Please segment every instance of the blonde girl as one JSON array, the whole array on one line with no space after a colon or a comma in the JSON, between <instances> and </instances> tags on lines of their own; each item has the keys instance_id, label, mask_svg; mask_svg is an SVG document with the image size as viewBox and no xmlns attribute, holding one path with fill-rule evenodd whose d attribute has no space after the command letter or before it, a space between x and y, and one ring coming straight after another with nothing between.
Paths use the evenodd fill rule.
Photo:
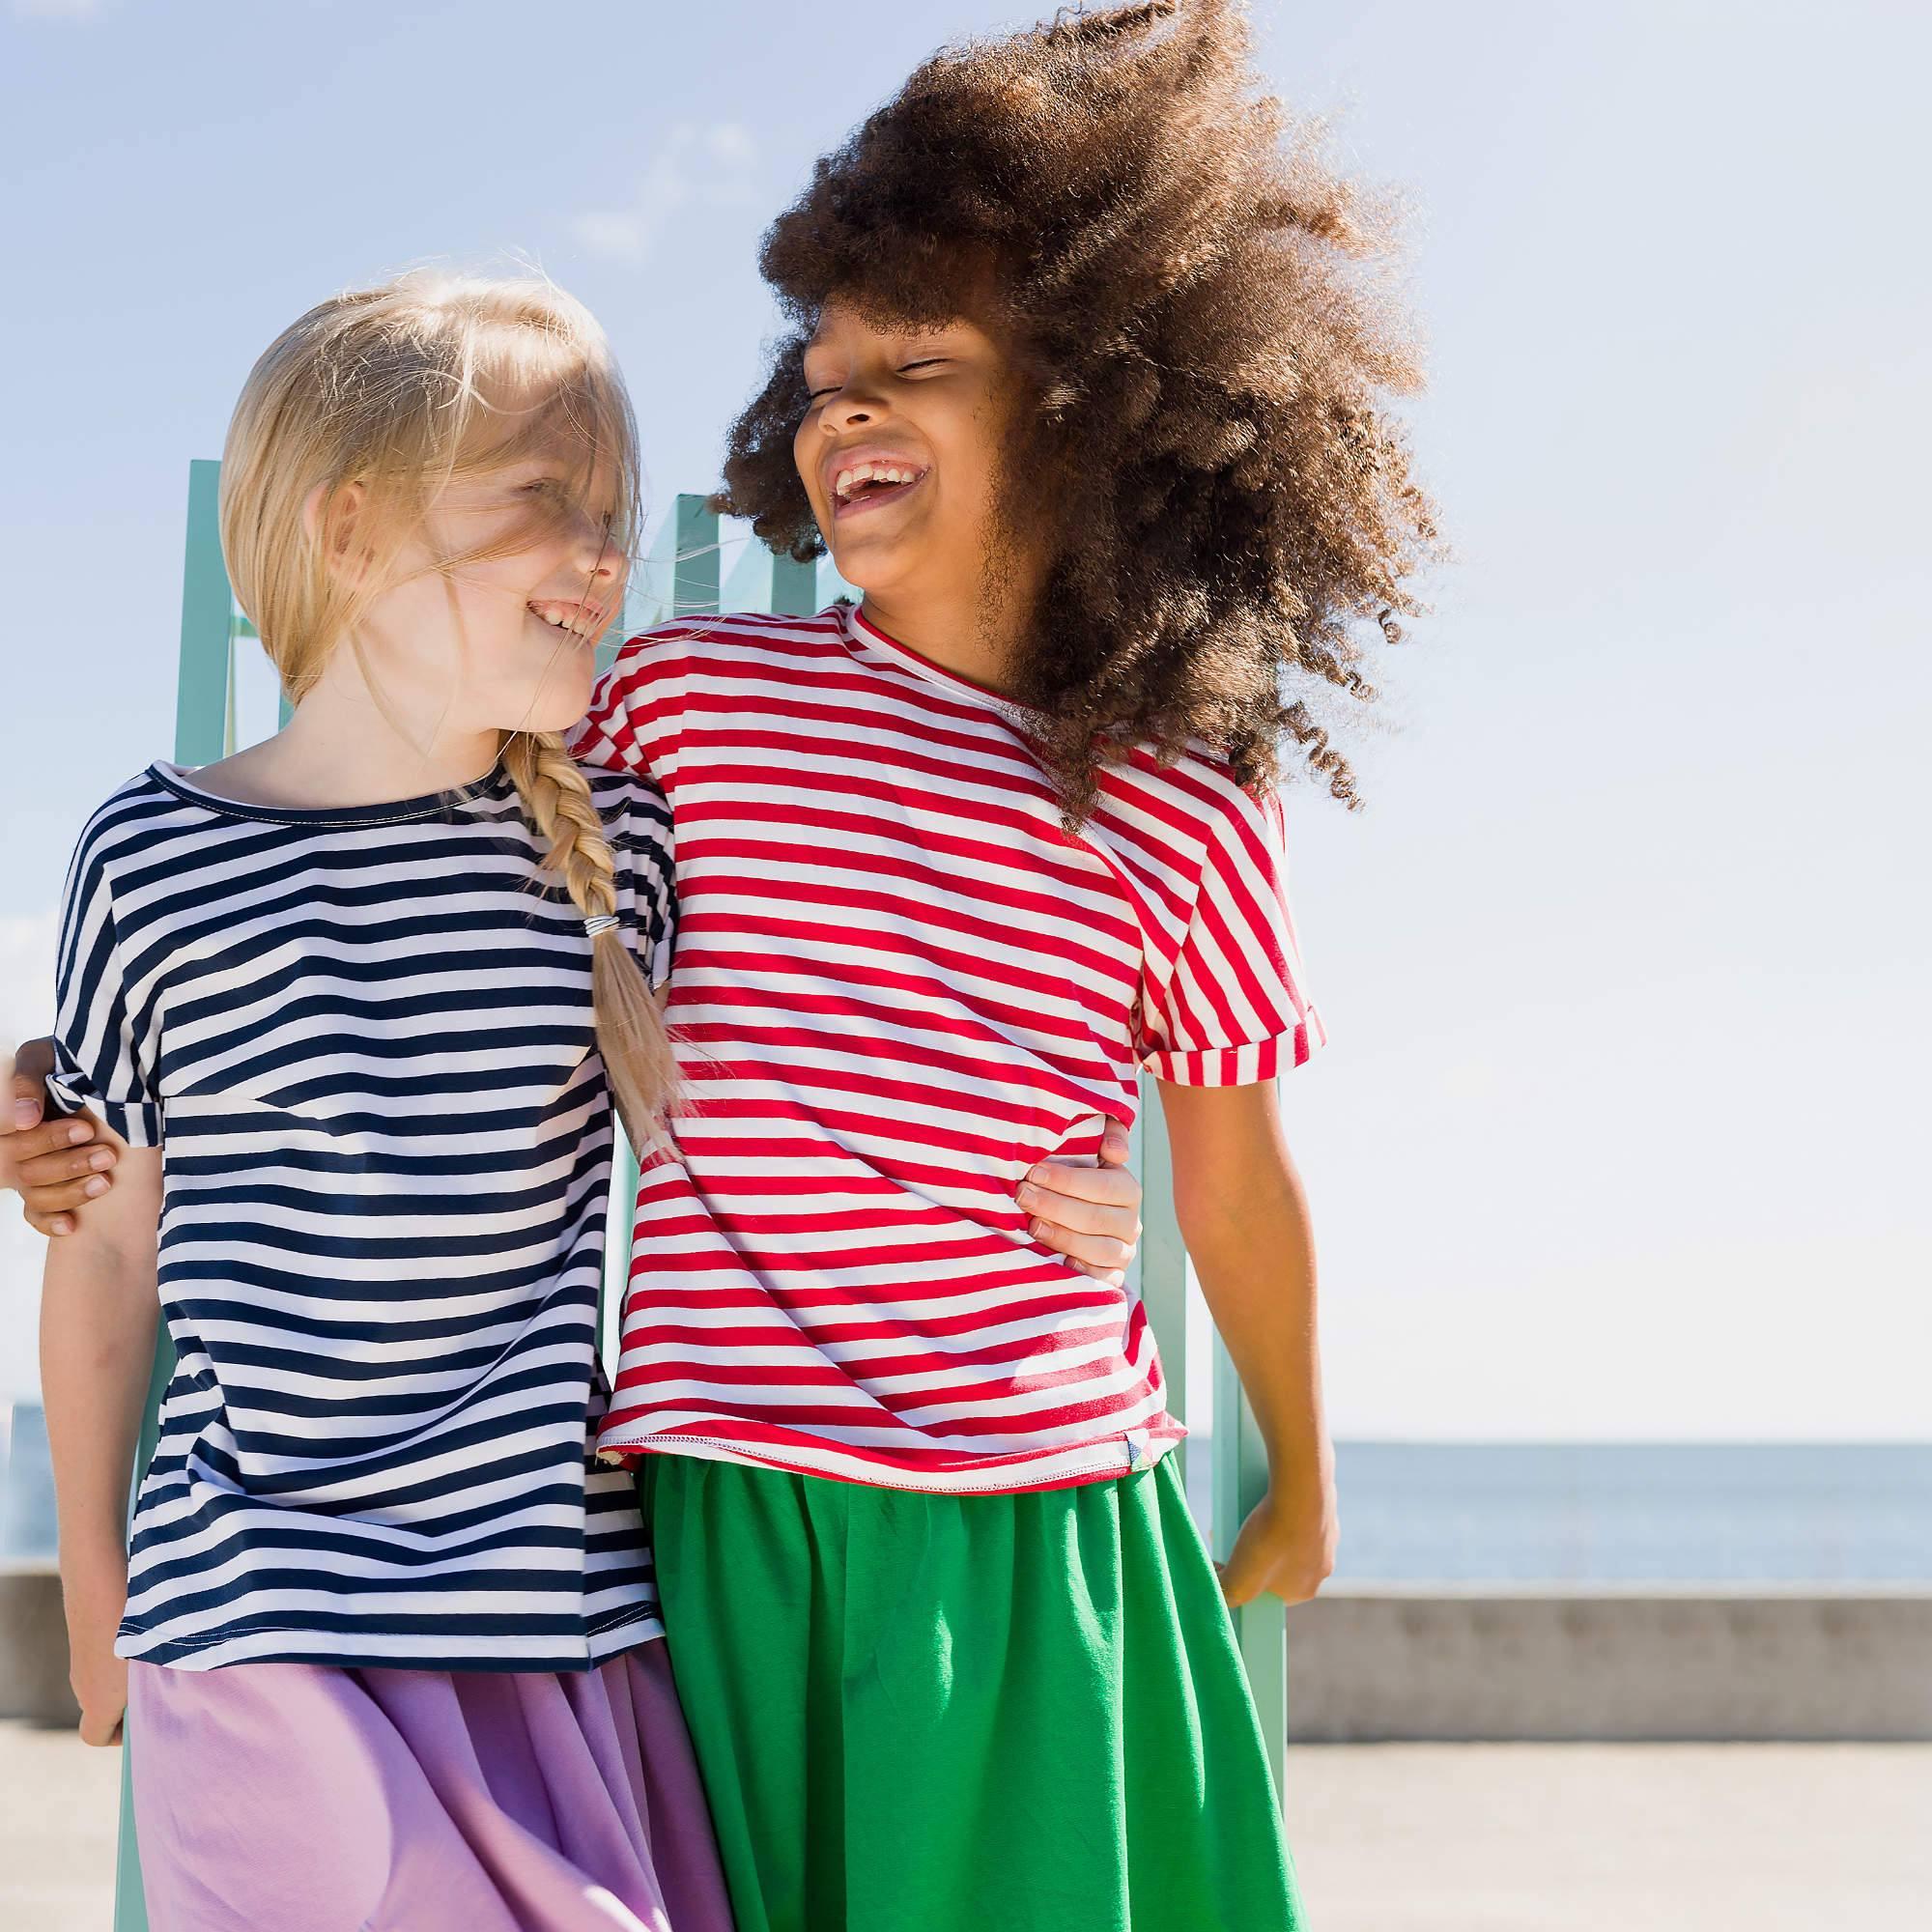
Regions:
<instances>
[{"instance_id":1,"label":"blonde girl","mask_svg":"<svg viewBox=\"0 0 1932 1932\"><path fill-rule=\"evenodd\" d=\"M121 786L87 824L71 868L60 946L54 1094L111 1130L117 1182L48 1253L43 1370L62 1523L62 1568L84 1735L105 1744L131 1712L135 1811L155 1932L623 1928L722 1932L729 1925L711 1833L663 1644L649 1554L629 1478L585 1457L606 1402L594 1336L614 1104L640 1146L662 1130L675 1074L650 980L666 974L673 919L668 810L648 781L578 765L558 734L587 708L594 644L619 604L637 512L635 425L601 331L550 284L417 274L324 301L277 337L247 380L225 448L220 524L230 574L296 708L276 738L195 773L158 762ZM159 1285L177 1360L127 1548L124 1513Z\"/></svg>"}]
</instances>

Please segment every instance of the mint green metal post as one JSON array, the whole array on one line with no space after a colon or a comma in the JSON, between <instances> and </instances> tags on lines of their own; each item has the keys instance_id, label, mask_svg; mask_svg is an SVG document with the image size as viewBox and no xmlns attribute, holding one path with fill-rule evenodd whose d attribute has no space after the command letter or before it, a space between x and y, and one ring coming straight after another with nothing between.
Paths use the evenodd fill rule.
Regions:
<instances>
[{"instance_id":1,"label":"mint green metal post","mask_svg":"<svg viewBox=\"0 0 1932 1932\"><path fill-rule=\"evenodd\" d=\"M819 560L801 562L787 555L778 555L773 558L770 609L773 613L791 614L812 614L822 608L819 582Z\"/></svg>"},{"instance_id":2,"label":"mint green metal post","mask_svg":"<svg viewBox=\"0 0 1932 1932\"><path fill-rule=\"evenodd\" d=\"M191 767L216 761L234 749L233 595L220 549L217 512L220 465L213 460L190 462L174 751L175 762ZM122 1801L117 1857L114 1932L148 1932L131 1796L131 1738L124 1728ZM159 1402L174 1370L174 1349L164 1323L159 1331L135 1460L133 1484L137 1490L157 1445Z\"/></svg>"},{"instance_id":3,"label":"mint green metal post","mask_svg":"<svg viewBox=\"0 0 1932 1932\"><path fill-rule=\"evenodd\" d=\"M1130 1271L1130 1287L1137 1287L1160 1351L1167 1409L1178 1419L1185 1423L1188 1351L1187 1258L1174 1210L1170 1149L1157 1082L1148 1075L1142 1079L1140 1108L1132 1137L1130 1164L1143 1188L1143 1231L1137 1258Z\"/></svg>"}]
</instances>

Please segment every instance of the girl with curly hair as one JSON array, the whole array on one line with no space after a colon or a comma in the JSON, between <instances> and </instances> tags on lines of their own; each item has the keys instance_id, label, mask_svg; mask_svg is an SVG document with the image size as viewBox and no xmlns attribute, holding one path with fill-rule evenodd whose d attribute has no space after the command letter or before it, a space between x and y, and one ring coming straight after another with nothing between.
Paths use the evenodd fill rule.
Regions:
<instances>
[{"instance_id":1,"label":"girl with curly hair","mask_svg":"<svg viewBox=\"0 0 1932 1932\"><path fill-rule=\"evenodd\" d=\"M1253 79L1241 13L1227 0L1166 1L1077 17L936 54L832 156L766 237L762 267L794 325L731 438L722 505L801 559L830 552L864 599L810 616L676 622L628 643L597 698L581 754L655 777L673 810L682 928L670 1002L696 1100L673 1159L646 1169L617 1384L600 1448L639 1462L683 1695L743 1932L1289 1928L1301 1922L1291 1860L1224 1602L1311 1596L1331 1568L1336 1512L1317 1358L1314 1247L1273 1086L1321 1041L1284 894L1278 746L1290 739L1337 799L1356 796L1323 701L1370 698L1356 633L1389 638L1434 535L1388 403L1417 373L1366 271L1385 250L1386 224ZM1132 1122L1145 1068L1160 1083L1180 1227L1268 1446L1270 1484L1217 1578L1183 1501L1155 1338L1127 1290L1072 1273L1037 1241L1041 1198L1017 1185L1041 1156L1091 1157L1106 1122Z\"/></svg>"}]
</instances>

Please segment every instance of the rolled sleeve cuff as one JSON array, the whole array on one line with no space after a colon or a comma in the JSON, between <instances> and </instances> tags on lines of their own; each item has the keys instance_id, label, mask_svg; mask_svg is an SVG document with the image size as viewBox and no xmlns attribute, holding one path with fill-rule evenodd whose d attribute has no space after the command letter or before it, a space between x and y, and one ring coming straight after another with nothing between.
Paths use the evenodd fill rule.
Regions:
<instances>
[{"instance_id":1,"label":"rolled sleeve cuff","mask_svg":"<svg viewBox=\"0 0 1932 1932\"><path fill-rule=\"evenodd\" d=\"M46 1082L48 1092L64 1114L93 1111L128 1147L151 1148L162 1145L161 1108L155 1102L110 1100L54 1076Z\"/></svg>"},{"instance_id":2,"label":"rolled sleeve cuff","mask_svg":"<svg viewBox=\"0 0 1932 1932\"><path fill-rule=\"evenodd\" d=\"M1259 1041L1191 1050L1160 1049L1144 1057L1142 1067L1168 1084L1189 1087L1235 1087L1269 1081L1306 1062L1327 1037L1317 1010L1310 1008L1295 1028Z\"/></svg>"}]
</instances>

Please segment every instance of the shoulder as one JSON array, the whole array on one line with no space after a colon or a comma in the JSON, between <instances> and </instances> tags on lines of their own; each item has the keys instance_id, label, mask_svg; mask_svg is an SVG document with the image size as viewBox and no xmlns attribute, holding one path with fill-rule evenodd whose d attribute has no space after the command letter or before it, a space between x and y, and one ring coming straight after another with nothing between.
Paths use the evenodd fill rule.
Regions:
<instances>
[{"instance_id":1,"label":"shoulder","mask_svg":"<svg viewBox=\"0 0 1932 1932\"><path fill-rule=\"evenodd\" d=\"M673 814L664 793L648 774L579 759L612 850L622 866L635 872L650 872L668 878L672 870Z\"/></svg>"},{"instance_id":2,"label":"shoulder","mask_svg":"<svg viewBox=\"0 0 1932 1932\"><path fill-rule=\"evenodd\" d=\"M1177 756L1162 760L1151 747L1136 747L1122 762L1105 768L1100 779L1101 812L1157 824L1168 837L1195 847L1203 854L1219 847L1279 843L1282 835L1283 813L1278 787L1243 785L1228 758L1205 743L1191 741Z\"/></svg>"},{"instance_id":3,"label":"shoulder","mask_svg":"<svg viewBox=\"0 0 1932 1932\"><path fill-rule=\"evenodd\" d=\"M647 773L599 762L582 756L578 760L601 815L611 827L660 828L668 837L672 813L661 788Z\"/></svg>"},{"instance_id":4,"label":"shoulder","mask_svg":"<svg viewBox=\"0 0 1932 1932\"><path fill-rule=\"evenodd\" d=\"M75 842L75 861L97 861L142 849L155 839L166 837L179 826L185 803L164 783L152 766L125 781L87 816Z\"/></svg>"},{"instance_id":5,"label":"shoulder","mask_svg":"<svg viewBox=\"0 0 1932 1932\"><path fill-rule=\"evenodd\" d=\"M843 634L840 609L834 605L819 612L804 615L753 612L692 615L668 622L630 638L621 645L607 676L611 681L635 683L641 679L674 674L680 669L696 671L762 659L808 659L840 647Z\"/></svg>"}]
</instances>

